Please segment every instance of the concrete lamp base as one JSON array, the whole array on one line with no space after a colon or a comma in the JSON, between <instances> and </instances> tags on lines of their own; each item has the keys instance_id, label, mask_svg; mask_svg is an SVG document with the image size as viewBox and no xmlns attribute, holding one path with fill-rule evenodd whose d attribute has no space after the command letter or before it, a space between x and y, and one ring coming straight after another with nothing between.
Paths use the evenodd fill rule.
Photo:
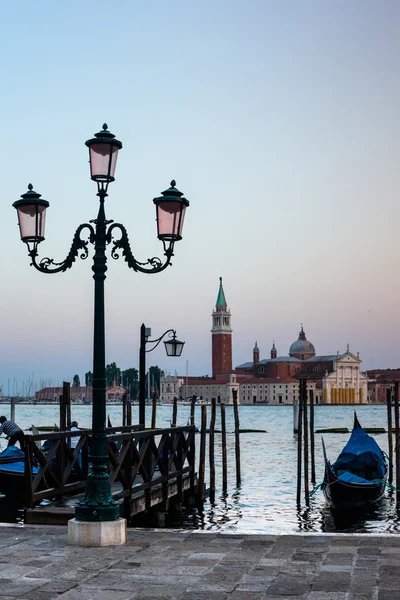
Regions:
<instances>
[{"instance_id":1,"label":"concrete lamp base","mask_svg":"<svg viewBox=\"0 0 400 600\"><path fill-rule=\"evenodd\" d=\"M86 547L118 546L125 544L127 539L127 520L120 518L115 521L97 522L79 521L74 518L68 521L68 544Z\"/></svg>"}]
</instances>

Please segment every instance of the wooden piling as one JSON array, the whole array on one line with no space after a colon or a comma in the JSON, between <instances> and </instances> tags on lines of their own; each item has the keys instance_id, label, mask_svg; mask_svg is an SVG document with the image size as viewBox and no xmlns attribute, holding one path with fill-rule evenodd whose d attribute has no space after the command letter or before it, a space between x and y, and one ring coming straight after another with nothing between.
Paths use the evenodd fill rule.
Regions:
<instances>
[{"instance_id":1,"label":"wooden piling","mask_svg":"<svg viewBox=\"0 0 400 600\"><path fill-rule=\"evenodd\" d=\"M207 408L204 404L201 407L201 423L200 442L199 465L198 475L199 495L199 499L201 504L203 504L205 495L205 465L206 443L206 435L207 431L206 427L207 417Z\"/></svg>"},{"instance_id":2,"label":"wooden piling","mask_svg":"<svg viewBox=\"0 0 400 600\"><path fill-rule=\"evenodd\" d=\"M177 401L178 401L177 397L174 397L173 402L173 409L171 426L174 427L176 427L177 421Z\"/></svg>"},{"instance_id":3,"label":"wooden piling","mask_svg":"<svg viewBox=\"0 0 400 600\"><path fill-rule=\"evenodd\" d=\"M221 435L222 443L222 471L223 485L222 483L223 492L226 492L227 488L227 458L226 435L226 417L225 404L221 403L220 407L221 411L221 431L222 437Z\"/></svg>"},{"instance_id":4,"label":"wooden piling","mask_svg":"<svg viewBox=\"0 0 400 600\"><path fill-rule=\"evenodd\" d=\"M191 399L190 416L190 425L194 426L195 424L195 405L197 397L196 395L193 395Z\"/></svg>"},{"instance_id":5,"label":"wooden piling","mask_svg":"<svg viewBox=\"0 0 400 600\"><path fill-rule=\"evenodd\" d=\"M216 398L211 398L211 418L210 422L209 445L209 459L210 481L210 501L212 504L215 500L215 441L215 433L216 411Z\"/></svg>"},{"instance_id":6,"label":"wooden piling","mask_svg":"<svg viewBox=\"0 0 400 600\"><path fill-rule=\"evenodd\" d=\"M59 427L60 431L66 431L67 425L66 410L66 406L64 400L64 394L59 395ZM64 390L64 385L63 387L63 392Z\"/></svg>"},{"instance_id":7,"label":"wooden piling","mask_svg":"<svg viewBox=\"0 0 400 600\"><path fill-rule=\"evenodd\" d=\"M126 426L127 408L127 396L126 391L123 395L122 402L122 426Z\"/></svg>"},{"instance_id":8,"label":"wooden piling","mask_svg":"<svg viewBox=\"0 0 400 600\"><path fill-rule=\"evenodd\" d=\"M155 429L156 427L156 422L157 402L157 392L158 391L154 390L152 400L152 412L151 425L151 429Z\"/></svg>"},{"instance_id":9,"label":"wooden piling","mask_svg":"<svg viewBox=\"0 0 400 600\"><path fill-rule=\"evenodd\" d=\"M391 387L386 390L387 394L386 395L387 413L388 433L388 455L389 459L388 472L388 481L391 485L393 481L393 442L392 411L392 391Z\"/></svg>"},{"instance_id":10,"label":"wooden piling","mask_svg":"<svg viewBox=\"0 0 400 600\"><path fill-rule=\"evenodd\" d=\"M316 482L315 463L315 440L314 431L315 427L314 422L314 391L310 389L309 393L310 403L309 402L310 410L310 421L309 425L310 435L310 443L311 465L311 481L314 486Z\"/></svg>"},{"instance_id":11,"label":"wooden piling","mask_svg":"<svg viewBox=\"0 0 400 600\"><path fill-rule=\"evenodd\" d=\"M126 425L128 426L132 426L132 403L131 401L127 401L126 410Z\"/></svg>"},{"instance_id":12,"label":"wooden piling","mask_svg":"<svg viewBox=\"0 0 400 600\"><path fill-rule=\"evenodd\" d=\"M303 418L304 424L303 423L304 440L303 446L304 456L304 486L305 500L307 507L309 504L309 459L308 436L308 418L307 387L307 382L308 381L304 380L303 389Z\"/></svg>"},{"instance_id":13,"label":"wooden piling","mask_svg":"<svg viewBox=\"0 0 400 600\"><path fill-rule=\"evenodd\" d=\"M302 380L300 380L299 387L300 391L299 398L299 409L297 441L298 441L297 448L297 488L296 501L299 508L301 501L301 487L302 465L302 416L303 412L302 407Z\"/></svg>"},{"instance_id":14,"label":"wooden piling","mask_svg":"<svg viewBox=\"0 0 400 600\"><path fill-rule=\"evenodd\" d=\"M299 402L295 399L293 399L293 431L296 435L298 433L299 413ZM299 384L299 389L300 387L300 382Z\"/></svg>"},{"instance_id":15,"label":"wooden piling","mask_svg":"<svg viewBox=\"0 0 400 600\"><path fill-rule=\"evenodd\" d=\"M240 452L240 426L238 410L237 395L237 390L233 388L232 392L234 411L235 433L235 450L236 472L236 484L238 487L241 483L241 475Z\"/></svg>"},{"instance_id":16,"label":"wooden piling","mask_svg":"<svg viewBox=\"0 0 400 600\"><path fill-rule=\"evenodd\" d=\"M71 426L71 402L70 387L70 383L68 382L63 382L63 396L65 405L66 419L66 426L68 430Z\"/></svg>"},{"instance_id":17,"label":"wooden piling","mask_svg":"<svg viewBox=\"0 0 400 600\"><path fill-rule=\"evenodd\" d=\"M15 408L16 400L14 396L12 396L10 402L11 403L10 410L10 417L11 421L15 422L16 419L15 414Z\"/></svg>"},{"instance_id":18,"label":"wooden piling","mask_svg":"<svg viewBox=\"0 0 400 600\"><path fill-rule=\"evenodd\" d=\"M395 382L394 406L395 424L395 454L396 476L396 501L398 505L400 502L400 444L399 446L400 439L400 435L399 426L400 428L399 419L399 383Z\"/></svg>"}]
</instances>

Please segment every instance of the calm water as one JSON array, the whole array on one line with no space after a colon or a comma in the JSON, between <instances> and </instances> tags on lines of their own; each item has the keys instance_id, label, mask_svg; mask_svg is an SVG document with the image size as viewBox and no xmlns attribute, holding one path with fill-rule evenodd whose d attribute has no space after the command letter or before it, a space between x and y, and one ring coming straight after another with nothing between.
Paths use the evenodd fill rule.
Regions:
<instances>
[{"instance_id":1,"label":"calm water","mask_svg":"<svg viewBox=\"0 0 400 600\"><path fill-rule=\"evenodd\" d=\"M366 513L359 512L353 515L337 515L326 507L323 495L320 491L314 495L309 508L304 506L299 512L296 506L296 477L297 439L293 434L293 407L241 406L240 411L240 428L266 430L266 433L241 433L242 484L239 489L235 484L234 427L232 407L226 407L228 452L228 494L222 496L220 435L216 434L217 491L215 504L206 503L203 514L187 514L182 525L189 527L237 532L272 533L339 531L344 532L380 532L393 533L399 531L399 520L393 496L388 493L376 508ZM34 425L51 425L58 422L58 406L41 406L25 405L16 407L16 421L24 428ZM315 428L342 427L352 428L354 407L316 406L315 411ZM368 427L386 427L386 406L362 406L356 408L361 425ZM334 459L349 438L349 434L323 434L329 458ZM91 406L72 406L72 418L77 420L82 427L91 427ZM323 462L321 437L318 433L315 437L317 484L323 480ZM157 427L169 426L173 408L169 406L159 406L157 410ZM121 423L122 406L107 406L113 426ZM178 424L184 425L188 421L190 406L178 406ZM382 449L387 451L387 434L375 436ZM135 405L133 409L133 423L138 418L138 409ZM196 426L200 424L200 409L196 408ZM2 406L2 413L9 414L8 405ZM5 513L0 509L0 518L7 519ZM146 420L150 420L150 409L147 409ZM216 428L220 427L218 410ZM0 439L4 449L6 443ZM208 407L208 421L211 414Z\"/></svg>"}]
</instances>

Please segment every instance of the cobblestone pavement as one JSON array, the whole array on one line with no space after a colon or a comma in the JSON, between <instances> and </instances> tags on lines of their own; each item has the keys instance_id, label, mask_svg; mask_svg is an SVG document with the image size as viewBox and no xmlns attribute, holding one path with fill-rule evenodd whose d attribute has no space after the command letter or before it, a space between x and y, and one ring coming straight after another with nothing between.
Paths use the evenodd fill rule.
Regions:
<instances>
[{"instance_id":1,"label":"cobblestone pavement","mask_svg":"<svg viewBox=\"0 0 400 600\"><path fill-rule=\"evenodd\" d=\"M30 526L0 526L0 600L23 598L31 600L133 600L281 600L285 599L312 600L400 600L400 536L344 535L229 535L218 533L160 530L128 530L128 544L120 547L88 548L68 546L66 527Z\"/></svg>"}]
</instances>

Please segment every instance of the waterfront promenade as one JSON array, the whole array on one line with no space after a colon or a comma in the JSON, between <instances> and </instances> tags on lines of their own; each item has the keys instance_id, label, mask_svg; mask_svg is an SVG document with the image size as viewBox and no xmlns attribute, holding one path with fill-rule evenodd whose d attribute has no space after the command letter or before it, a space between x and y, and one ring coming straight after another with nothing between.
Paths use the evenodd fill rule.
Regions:
<instances>
[{"instance_id":1,"label":"waterfront promenade","mask_svg":"<svg viewBox=\"0 0 400 600\"><path fill-rule=\"evenodd\" d=\"M343 535L339 534L301 535L254 535L172 530L128 530L128 543L122 547L88 548L68 546L66 527L2 525L0 529L0 600L23 598L27 600L130 600L164 599L169 600L262 600L394 600L400 597L400 538L395 535Z\"/></svg>"}]
</instances>

